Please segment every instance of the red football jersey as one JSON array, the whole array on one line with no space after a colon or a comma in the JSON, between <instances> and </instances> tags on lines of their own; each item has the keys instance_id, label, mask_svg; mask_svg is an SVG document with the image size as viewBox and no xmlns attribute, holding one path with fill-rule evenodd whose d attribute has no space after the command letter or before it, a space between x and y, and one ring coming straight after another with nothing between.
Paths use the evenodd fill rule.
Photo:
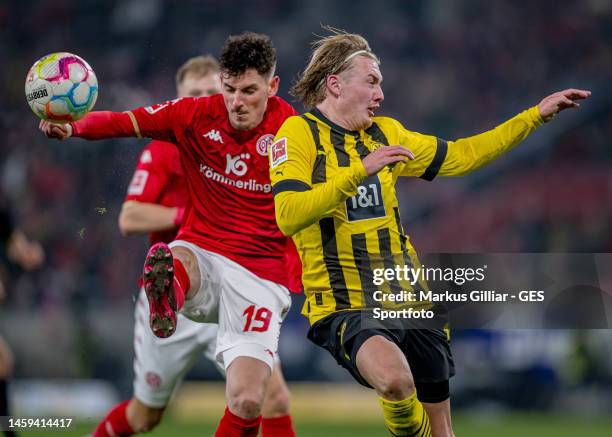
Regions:
<instances>
[{"instance_id":1,"label":"red football jersey","mask_svg":"<svg viewBox=\"0 0 612 437\"><path fill-rule=\"evenodd\" d=\"M132 200L145 203L151 203L169 207L187 207L189 195L177 147L172 143L154 140L145 147L140 155L138 163L125 197L125 201ZM168 243L175 239L178 229L171 229L164 231L153 232L149 234L150 245L159 242Z\"/></svg>"},{"instance_id":2,"label":"red football jersey","mask_svg":"<svg viewBox=\"0 0 612 437\"><path fill-rule=\"evenodd\" d=\"M91 139L136 135L174 143L178 148L190 195L190 207L176 238L191 242L205 249L222 255L238 263L258 276L298 291L300 282L288 272L288 265L295 264L297 254L291 241L280 232L276 223L267 151L276 133L286 118L297 113L290 105L279 97L270 97L263 121L256 128L246 131L235 130L230 124L222 94L209 97L176 99L162 104L137 109L126 113L94 112L72 125L74 135Z\"/></svg>"}]
</instances>

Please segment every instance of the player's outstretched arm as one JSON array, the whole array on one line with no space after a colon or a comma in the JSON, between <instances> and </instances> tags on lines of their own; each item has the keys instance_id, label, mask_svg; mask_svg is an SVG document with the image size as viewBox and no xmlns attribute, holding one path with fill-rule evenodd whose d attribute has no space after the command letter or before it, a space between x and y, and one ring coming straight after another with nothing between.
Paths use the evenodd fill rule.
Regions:
<instances>
[{"instance_id":1,"label":"player's outstretched arm","mask_svg":"<svg viewBox=\"0 0 612 437\"><path fill-rule=\"evenodd\" d=\"M126 137L142 137L130 112L93 111L89 113L83 118L75 122L64 124L55 124L45 121L41 121L38 128L48 137L63 140L73 136L91 140Z\"/></svg>"},{"instance_id":2,"label":"player's outstretched arm","mask_svg":"<svg viewBox=\"0 0 612 437\"><path fill-rule=\"evenodd\" d=\"M467 174L485 165L512 149L521 142L539 126L543 123L550 120L557 114L565 109L580 107L577 101L590 97L590 91L574 89L569 89L548 95L538 105L526 110L491 130L477 135L448 142L448 147L438 173L441 176L455 176ZM418 160L419 156L418 149L416 153Z\"/></svg>"},{"instance_id":3,"label":"player's outstretched arm","mask_svg":"<svg viewBox=\"0 0 612 437\"><path fill-rule=\"evenodd\" d=\"M145 137L165 141L176 142L175 131L182 131L191 127L194 115L205 106L206 102L197 103L205 99L182 98L151 106L138 108L126 112L94 111L89 113L81 119L68 125L52 125L46 122L40 123L40 129L49 137L62 140L72 136L92 140L126 137Z\"/></svg>"},{"instance_id":4,"label":"player's outstretched arm","mask_svg":"<svg viewBox=\"0 0 612 437\"><path fill-rule=\"evenodd\" d=\"M186 208L168 207L152 203L141 202L133 200L129 200L123 203L118 222L120 231L124 236L144 234L152 232L156 232L174 229L181 225Z\"/></svg>"},{"instance_id":5,"label":"player's outstretched arm","mask_svg":"<svg viewBox=\"0 0 612 437\"><path fill-rule=\"evenodd\" d=\"M552 119L555 115L564 110L570 108L577 108L581 105L576 101L586 99L591 95L591 91L575 89L571 88L551 94L543 99L538 105L538 109L543 120L546 122Z\"/></svg>"}]
</instances>

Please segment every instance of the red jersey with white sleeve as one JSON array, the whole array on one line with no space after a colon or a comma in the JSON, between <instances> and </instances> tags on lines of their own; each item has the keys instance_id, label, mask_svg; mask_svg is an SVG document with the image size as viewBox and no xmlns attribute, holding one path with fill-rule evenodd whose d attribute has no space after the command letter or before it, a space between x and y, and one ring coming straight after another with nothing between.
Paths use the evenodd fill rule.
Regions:
<instances>
[{"instance_id":1,"label":"red jersey with white sleeve","mask_svg":"<svg viewBox=\"0 0 612 437\"><path fill-rule=\"evenodd\" d=\"M131 136L147 137L177 144L189 191L191 208L186 214L176 239L191 242L206 250L220 254L236 262L258 276L297 291L299 286L292 275L288 274L288 265L296 265L297 253L292 241L281 233L276 223L267 151L284 120L296 113L292 106L279 97L270 97L263 120L256 128L245 131L236 130L231 126L222 95L218 94L209 97L183 98L152 106L139 108L125 113L95 112L72 124L74 136L90 139Z\"/></svg>"},{"instance_id":2,"label":"red jersey with white sleeve","mask_svg":"<svg viewBox=\"0 0 612 437\"><path fill-rule=\"evenodd\" d=\"M142 150L136 169L127 190L125 201L131 200L146 203L156 204L168 207L186 208L189 200L189 194L180 160L179 153L176 145L168 142L154 140ZM178 230L177 228L153 232L149 234L150 245L160 242L169 243L175 239Z\"/></svg>"}]
</instances>

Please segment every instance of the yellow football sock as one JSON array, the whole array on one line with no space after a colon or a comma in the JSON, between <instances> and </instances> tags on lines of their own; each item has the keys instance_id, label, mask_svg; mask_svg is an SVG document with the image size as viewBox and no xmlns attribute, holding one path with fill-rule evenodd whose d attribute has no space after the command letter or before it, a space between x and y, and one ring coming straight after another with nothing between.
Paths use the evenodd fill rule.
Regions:
<instances>
[{"instance_id":1,"label":"yellow football sock","mask_svg":"<svg viewBox=\"0 0 612 437\"><path fill-rule=\"evenodd\" d=\"M411 396L400 401L391 401L381 398L378 399L382 407L385 423L392 436L401 437L409 436L412 437L431 437L431 430L428 417L415 392Z\"/></svg>"}]
</instances>

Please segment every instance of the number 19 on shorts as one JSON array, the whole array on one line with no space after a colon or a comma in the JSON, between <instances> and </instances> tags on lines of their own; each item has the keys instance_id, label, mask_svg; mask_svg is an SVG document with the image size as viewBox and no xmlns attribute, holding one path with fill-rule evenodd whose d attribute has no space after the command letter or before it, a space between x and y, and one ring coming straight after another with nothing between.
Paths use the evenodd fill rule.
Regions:
<instances>
[{"instance_id":1,"label":"number 19 on shorts","mask_svg":"<svg viewBox=\"0 0 612 437\"><path fill-rule=\"evenodd\" d=\"M243 316L246 318L244 327L242 332L266 332L269 328L270 323L272 315L272 312L268 309L264 307L256 307L255 305L251 305L243 312Z\"/></svg>"}]
</instances>

